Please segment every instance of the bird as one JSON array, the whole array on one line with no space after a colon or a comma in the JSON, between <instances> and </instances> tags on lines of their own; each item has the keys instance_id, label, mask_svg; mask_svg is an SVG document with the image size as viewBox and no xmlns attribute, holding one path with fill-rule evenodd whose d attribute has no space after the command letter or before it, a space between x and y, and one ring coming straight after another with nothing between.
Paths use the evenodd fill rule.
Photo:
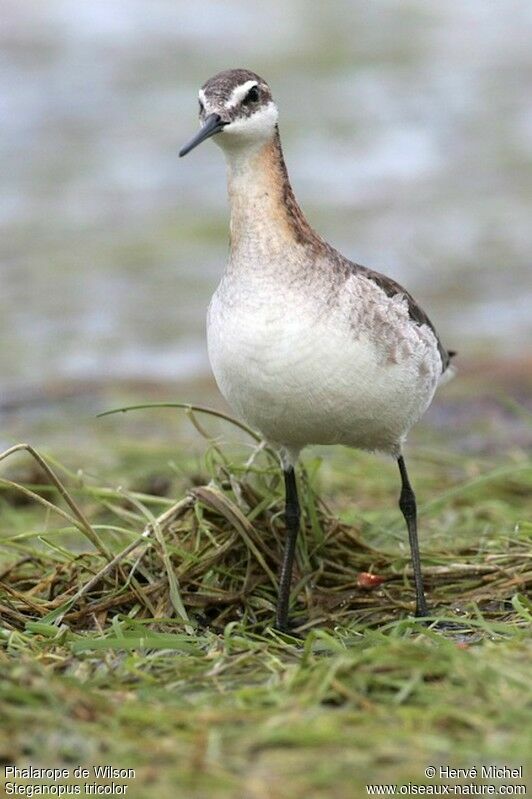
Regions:
<instances>
[{"instance_id":1,"label":"bird","mask_svg":"<svg viewBox=\"0 0 532 799\"><path fill-rule=\"evenodd\" d=\"M407 471L403 451L408 432L430 405L437 387L454 372L449 362L456 353L445 349L429 317L406 289L389 277L346 258L312 228L296 200L286 168L278 126L279 112L268 83L252 70L237 68L222 71L207 80L199 91L199 130L178 152L182 158L208 138L220 146L225 156L230 214L230 248L225 270L209 305L207 315L207 349L212 370L221 393L237 415L260 432L264 440L277 451L284 478L284 522L286 530L274 624L277 629L288 633L292 574L301 517L295 469L301 452L307 445L341 445L392 456L397 462L400 480L399 506L408 531L416 599L415 616L428 617L418 541L416 498Z\"/></svg>"}]
</instances>

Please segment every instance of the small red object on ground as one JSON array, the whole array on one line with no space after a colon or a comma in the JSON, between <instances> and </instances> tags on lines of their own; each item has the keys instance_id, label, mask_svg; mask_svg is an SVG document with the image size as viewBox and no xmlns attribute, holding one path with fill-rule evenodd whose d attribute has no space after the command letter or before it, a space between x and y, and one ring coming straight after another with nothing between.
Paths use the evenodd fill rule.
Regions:
<instances>
[{"instance_id":1,"label":"small red object on ground","mask_svg":"<svg viewBox=\"0 0 532 799\"><path fill-rule=\"evenodd\" d=\"M357 586L363 589L370 590L375 588L379 586L384 582L385 578L381 576L367 572L359 572L357 579Z\"/></svg>"}]
</instances>

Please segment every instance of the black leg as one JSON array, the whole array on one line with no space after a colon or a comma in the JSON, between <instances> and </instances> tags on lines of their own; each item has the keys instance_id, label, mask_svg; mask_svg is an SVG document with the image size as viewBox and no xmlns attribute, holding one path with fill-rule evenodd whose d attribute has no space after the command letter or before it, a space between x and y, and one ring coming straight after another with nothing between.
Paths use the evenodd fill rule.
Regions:
<instances>
[{"instance_id":1,"label":"black leg","mask_svg":"<svg viewBox=\"0 0 532 799\"><path fill-rule=\"evenodd\" d=\"M300 508L298 498L294 467L289 467L284 473L286 502L285 507L286 539L279 581L279 592L276 619L276 626L279 630L286 631L288 624L288 615L291 583L297 536L300 523Z\"/></svg>"},{"instance_id":2,"label":"black leg","mask_svg":"<svg viewBox=\"0 0 532 799\"><path fill-rule=\"evenodd\" d=\"M399 503L400 508L407 524L416 592L416 617L424 616L428 615L428 610L425 598L423 584L417 530L417 513L415 496L410 484L403 456L399 456L398 462L402 483L402 488Z\"/></svg>"}]
</instances>

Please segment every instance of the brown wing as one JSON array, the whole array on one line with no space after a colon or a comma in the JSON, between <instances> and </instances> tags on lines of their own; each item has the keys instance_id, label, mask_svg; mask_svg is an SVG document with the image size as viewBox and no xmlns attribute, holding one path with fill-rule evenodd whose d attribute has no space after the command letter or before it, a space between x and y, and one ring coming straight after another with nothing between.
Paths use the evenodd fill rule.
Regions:
<instances>
[{"instance_id":1,"label":"brown wing","mask_svg":"<svg viewBox=\"0 0 532 799\"><path fill-rule=\"evenodd\" d=\"M408 305L409 314L411 319L420 325L427 325L432 331L436 337L438 349L442 362L442 373L446 371L449 366L451 360L457 353L452 350L446 350L442 343L434 326L428 316L409 293L402 286L392 279L386 276L358 264L352 263L353 268L361 272L367 277L374 282L390 297L400 294L406 298Z\"/></svg>"}]
</instances>

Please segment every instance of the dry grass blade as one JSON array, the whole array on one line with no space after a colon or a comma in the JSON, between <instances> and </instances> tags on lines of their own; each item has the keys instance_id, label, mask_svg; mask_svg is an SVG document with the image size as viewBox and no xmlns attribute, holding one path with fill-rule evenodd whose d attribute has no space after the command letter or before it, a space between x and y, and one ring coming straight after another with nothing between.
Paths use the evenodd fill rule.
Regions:
<instances>
[{"instance_id":1,"label":"dry grass blade","mask_svg":"<svg viewBox=\"0 0 532 799\"><path fill-rule=\"evenodd\" d=\"M40 465L59 492L62 497L71 509L76 520L73 522L89 540L108 560L112 559L112 555L110 551L95 532L87 519L77 504L68 491L45 460L32 446L25 443L20 443L8 449L0 454L0 461L1 461L18 452L25 451ZM30 493L33 498L45 504L47 502L33 493L17 484L6 481L2 482L22 491L27 494ZM56 512L61 513L61 509L47 503Z\"/></svg>"},{"instance_id":2,"label":"dry grass blade","mask_svg":"<svg viewBox=\"0 0 532 799\"><path fill-rule=\"evenodd\" d=\"M153 531L155 537L161 548L163 562L169 587L169 593L172 605L179 617L188 625L190 624L189 618L182 601L178 581L173 567L164 535L159 519L153 516L146 506L141 503L126 492L124 492L125 496L148 518L149 529ZM166 517L165 513L162 517Z\"/></svg>"},{"instance_id":3,"label":"dry grass blade","mask_svg":"<svg viewBox=\"0 0 532 799\"><path fill-rule=\"evenodd\" d=\"M189 403L171 402L157 402L153 403L146 403L121 407L97 414L99 419L110 415L138 410L164 408L175 408L182 409L190 413L197 412L212 416L226 421L244 431L256 441L260 443L261 437L257 432L242 422L236 419L230 415L218 410Z\"/></svg>"},{"instance_id":4,"label":"dry grass blade","mask_svg":"<svg viewBox=\"0 0 532 799\"><path fill-rule=\"evenodd\" d=\"M150 544L149 538L156 529L151 521L140 536L133 541L107 563L95 574L69 599L62 606L46 617L45 621L60 624L68 611L93 589L112 569L131 555L137 556L137 560ZM172 521L176 520L183 512L191 506L192 502L191 498L185 498L174 505L154 520L159 530ZM139 548L143 549L140 553Z\"/></svg>"},{"instance_id":5,"label":"dry grass blade","mask_svg":"<svg viewBox=\"0 0 532 799\"><path fill-rule=\"evenodd\" d=\"M227 498L224 494L209 487L198 487L192 492L196 497L222 515L239 533L246 544L269 577L275 587L277 583L275 576L265 561L260 551L253 540L254 533L253 527L248 520L236 505Z\"/></svg>"}]
</instances>

